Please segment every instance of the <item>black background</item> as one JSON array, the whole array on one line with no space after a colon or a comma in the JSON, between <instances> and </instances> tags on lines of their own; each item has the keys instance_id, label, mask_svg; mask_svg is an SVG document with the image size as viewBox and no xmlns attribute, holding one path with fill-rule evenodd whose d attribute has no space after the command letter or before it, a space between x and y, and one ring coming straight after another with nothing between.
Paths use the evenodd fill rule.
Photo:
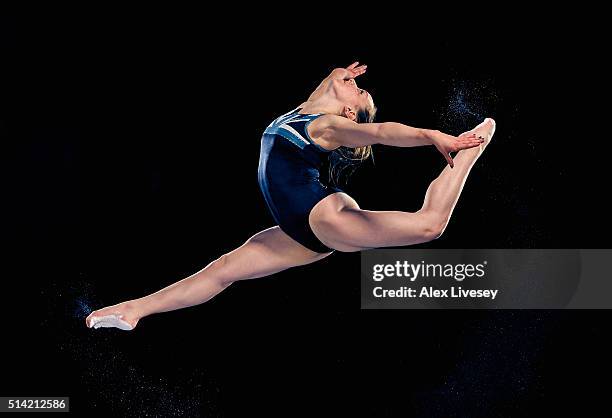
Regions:
<instances>
[{"instance_id":1,"label":"black background","mask_svg":"<svg viewBox=\"0 0 612 418\"><path fill-rule=\"evenodd\" d=\"M426 246L441 248L606 248L609 224L606 120L593 110L604 95L596 30L546 29L538 22L523 21L515 27L488 26L487 21L458 21L443 32L426 25L387 32L357 20L323 32L322 27L237 21L162 11L154 13L1 17L3 68L0 125L2 148L3 238L9 244L3 271L3 363L0 396L70 396L74 413L128 416L243 416L258 413L364 414L370 416L532 416L595 407L605 393L595 378L609 374L608 311L359 311L359 253L337 253L315 264L234 285L204 305L146 318L134 332L85 329L84 319L90 310L153 292L196 271L262 229L273 226L256 178L261 132L273 118L299 105L332 69L358 60L368 65L368 73L357 81L371 92L379 109L378 118L458 134L491 115L498 123L494 141L473 170L444 236ZM433 148L407 149L374 146L375 164L365 163L345 188L366 210L418 210L427 187L445 164Z\"/></svg>"}]
</instances>

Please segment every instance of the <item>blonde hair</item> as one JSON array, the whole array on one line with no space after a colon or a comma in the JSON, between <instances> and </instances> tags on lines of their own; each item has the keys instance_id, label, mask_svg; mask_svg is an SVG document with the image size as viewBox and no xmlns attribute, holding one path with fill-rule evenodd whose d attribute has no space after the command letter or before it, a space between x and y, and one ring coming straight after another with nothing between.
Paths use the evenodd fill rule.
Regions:
<instances>
[{"instance_id":1,"label":"blonde hair","mask_svg":"<svg viewBox=\"0 0 612 418\"><path fill-rule=\"evenodd\" d=\"M352 148L342 146L330 153L329 160L329 179L332 184L337 187L340 185L340 180L343 174L346 174L346 185L350 177L355 171L359 165L365 161L370 157L374 158L371 145L368 146ZM376 106L373 106L372 109L362 109L357 112L356 123L373 123L377 110Z\"/></svg>"}]
</instances>

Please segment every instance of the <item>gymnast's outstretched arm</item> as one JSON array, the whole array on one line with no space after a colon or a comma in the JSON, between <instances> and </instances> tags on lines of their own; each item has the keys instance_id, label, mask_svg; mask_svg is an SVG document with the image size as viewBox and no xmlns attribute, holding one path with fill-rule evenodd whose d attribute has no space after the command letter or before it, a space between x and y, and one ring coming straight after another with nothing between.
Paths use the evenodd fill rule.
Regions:
<instances>
[{"instance_id":1,"label":"gymnast's outstretched arm","mask_svg":"<svg viewBox=\"0 0 612 418\"><path fill-rule=\"evenodd\" d=\"M452 136L436 130L417 128L394 122L374 123L357 123L344 117L329 114L321 117L319 123L313 127L313 135L325 143L332 149L340 146L353 147L361 147L376 144L380 144L398 147L411 147L433 145L443 154L451 168L454 166L453 160L449 153L478 146L482 143L483 139L477 137L473 134L457 137Z\"/></svg>"}]
</instances>

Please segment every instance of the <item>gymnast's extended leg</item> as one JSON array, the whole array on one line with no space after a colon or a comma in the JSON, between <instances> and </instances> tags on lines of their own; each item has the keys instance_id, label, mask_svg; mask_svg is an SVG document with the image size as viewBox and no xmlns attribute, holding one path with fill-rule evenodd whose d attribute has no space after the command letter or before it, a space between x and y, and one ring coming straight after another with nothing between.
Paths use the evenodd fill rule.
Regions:
<instances>
[{"instance_id":1,"label":"gymnast's extended leg","mask_svg":"<svg viewBox=\"0 0 612 418\"><path fill-rule=\"evenodd\" d=\"M325 245L340 251L357 251L380 247L415 245L438 238L444 231L459 197L470 170L492 138L495 128L495 122L491 119L487 119L468 133L474 133L486 139L480 147L460 150L454 159L454 169L447 166L428 188L422 208L414 213L398 211L372 211L361 209L351 197L344 193L335 193L320 201L312 210L310 216L310 225L317 236Z\"/></svg>"},{"instance_id":2,"label":"gymnast's extended leg","mask_svg":"<svg viewBox=\"0 0 612 418\"><path fill-rule=\"evenodd\" d=\"M87 326L116 326L123 329L132 329L141 318L156 313L174 310L200 304L207 301L236 281L267 276L292 267L308 264L319 260L332 253L318 253L306 248L292 239L277 226L259 232L250 238L241 246L213 261L200 271L192 275L147 296L124 302L92 312L86 319ZM123 327L112 318L98 322L100 318L113 317L122 315L122 320L128 323Z\"/></svg>"}]
</instances>

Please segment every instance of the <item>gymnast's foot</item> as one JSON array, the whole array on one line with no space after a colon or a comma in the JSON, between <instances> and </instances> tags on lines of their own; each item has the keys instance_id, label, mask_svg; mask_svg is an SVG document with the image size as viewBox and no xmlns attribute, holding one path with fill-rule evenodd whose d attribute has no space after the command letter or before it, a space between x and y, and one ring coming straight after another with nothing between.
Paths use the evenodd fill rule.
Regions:
<instances>
[{"instance_id":1,"label":"gymnast's foot","mask_svg":"<svg viewBox=\"0 0 612 418\"><path fill-rule=\"evenodd\" d=\"M94 311L86 318L86 324L88 328L115 327L124 330L131 330L135 328L141 316L134 301L127 301L121 303Z\"/></svg>"},{"instance_id":2,"label":"gymnast's foot","mask_svg":"<svg viewBox=\"0 0 612 418\"><path fill-rule=\"evenodd\" d=\"M496 122L491 118L485 118L485 120L481 123L471 130L463 133L459 136L474 134L478 137L485 139L480 145L480 146L461 151L461 152L468 151L476 153L479 156L490 142L494 134L496 127Z\"/></svg>"}]
</instances>

